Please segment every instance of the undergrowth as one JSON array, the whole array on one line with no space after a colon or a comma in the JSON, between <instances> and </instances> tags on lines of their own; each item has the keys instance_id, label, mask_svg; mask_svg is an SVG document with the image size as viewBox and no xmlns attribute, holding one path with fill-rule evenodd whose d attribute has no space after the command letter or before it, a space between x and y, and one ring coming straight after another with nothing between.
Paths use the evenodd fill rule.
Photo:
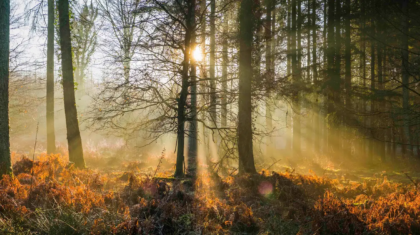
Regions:
<instances>
[{"instance_id":1,"label":"undergrowth","mask_svg":"<svg viewBox=\"0 0 420 235\"><path fill-rule=\"evenodd\" d=\"M41 155L36 162L26 158L14 162L14 178L5 175L0 182L0 234L420 234L420 195L416 184L399 184L388 181L386 177L363 182L348 182L311 175L300 175L290 171L278 172L261 171L258 175L231 176L222 178L215 174L201 173L194 182L189 179L172 179L171 175L172 169L168 171L146 168L144 164L137 162L125 162L118 171L80 170L76 169L61 155Z\"/></svg>"}]
</instances>

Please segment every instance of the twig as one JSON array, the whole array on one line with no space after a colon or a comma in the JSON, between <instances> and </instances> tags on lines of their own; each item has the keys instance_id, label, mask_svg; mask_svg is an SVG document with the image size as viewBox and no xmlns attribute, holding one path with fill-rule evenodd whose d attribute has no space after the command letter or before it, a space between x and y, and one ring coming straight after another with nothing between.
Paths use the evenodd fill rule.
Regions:
<instances>
[{"instance_id":1,"label":"twig","mask_svg":"<svg viewBox=\"0 0 420 235\"><path fill-rule=\"evenodd\" d=\"M33 156L32 162L31 173L31 182L30 191L32 191L33 180L34 174L34 169L33 171L34 164L34 160L36 147L37 143L37 139L39 127L39 120L38 120L36 132L34 147Z\"/></svg>"},{"instance_id":2,"label":"twig","mask_svg":"<svg viewBox=\"0 0 420 235\"><path fill-rule=\"evenodd\" d=\"M154 174L153 177L155 177L160 166L165 155L165 149L166 151L165 147L162 152L161 157L160 156L159 162L157 166Z\"/></svg>"},{"instance_id":3,"label":"twig","mask_svg":"<svg viewBox=\"0 0 420 235\"><path fill-rule=\"evenodd\" d=\"M413 183L416 189L418 188L418 183L413 180L412 177L411 177L406 173L404 173L409 180Z\"/></svg>"},{"instance_id":4,"label":"twig","mask_svg":"<svg viewBox=\"0 0 420 235\"><path fill-rule=\"evenodd\" d=\"M280 159L276 161L270 165L267 169L268 170L277 163L281 161L281 159Z\"/></svg>"}]
</instances>

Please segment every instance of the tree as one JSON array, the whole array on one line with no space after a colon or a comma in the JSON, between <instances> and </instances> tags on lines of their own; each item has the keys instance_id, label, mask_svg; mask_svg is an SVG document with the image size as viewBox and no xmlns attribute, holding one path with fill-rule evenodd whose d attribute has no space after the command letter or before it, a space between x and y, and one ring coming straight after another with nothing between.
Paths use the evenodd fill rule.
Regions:
<instances>
[{"instance_id":1,"label":"tree","mask_svg":"<svg viewBox=\"0 0 420 235\"><path fill-rule=\"evenodd\" d=\"M215 69L216 65L216 29L215 22L216 4L216 0L210 0L210 9L211 7L210 16L210 66L209 70L210 76L210 98L211 102L210 106L210 114L211 122L216 128L217 124L217 117L216 112L217 108L216 106L217 102L216 93L216 73Z\"/></svg>"},{"instance_id":2,"label":"tree","mask_svg":"<svg viewBox=\"0 0 420 235\"><path fill-rule=\"evenodd\" d=\"M127 83L129 82L131 69L131 63L135 54L135 50L138 48L141 38L141 24L147 21L139 18L146 14L138 14L142 12L140 1L136 0L98 0L97 3L99 9L102 17L108 25L110 35L106 40L107 47L104 51L118 63L121 63L123 71L123 75Z\"/></svg>"},{"instance_id":3,"label":"tree","mask_svg":"<svg viewBox=\"0 0 420 235\"><path fill-rule=\"evenodd\" d=\"M185 111L187 97L188 95L190 62L191 60L190 56L192 51L192 37L195 41L194 33L195 27L195 0L189 0L185 2L187 6L186 20L184 52L184 58L182 64L182 75L181 90L178 102L177 115L177 143L178 141L177 150L177 157L175 173L175 177L180 177L184 175L183 171L185 158L184 158L185 124L186 120ZM195 117L197 116L195 113Z\"/></svg>"},{"instance_id":4,"label":"tree","mask_svg":"<svg viewBox=\"0 0 420 235\"><path fill-rule=\"evenodd\" d=\"M402 92L403 100L402 104L403 108L403 134L404 140L403 151L407 154L407 148L411 155L412 150L412 146L410 133L410 129L409 124L410 126L409 109L409 49L408 44L409 24L409 20L408 16L409 10L409 0L401 0L401 15L402 13L401 22L401 57L402 65L401 63L402 69Z\"/></svg>"},{"instance_id":5,"label":"tree","mask_svg":"<svg viewBox=\"0 0 420 235\"><path fill-rule=\"evenodd\" d=\"M291 43L292 57L291 61L292 65L292 81L298 88L301 80L300 74L300 70L299 49L297 45L300 37L296 36L301 32L298 30L299 20L297 8L297 0L292 0L292 9L291 18L292 16ZM300 157L300 119L299 121L300 104L299 89L295 88L293 92L293 106L295 112L293 116L293 153L295 157Z\"/></svg>"},{"instance_id":6,"label":"tree","mask_svg":"<svg viewBox=\"0 0 420 235\"><path fill-rule=\"evenodd\" d=\"M241 3L239 17L240 24L239 33L239 89L238 131L237 129L238 141L239 165L239 171L241 174L246 173L256 173L253 152L253 145L252 114L251 93L252 71L252 57L253 27L254 21L253 4L253 0L243 0Z\"/></svg>"},{"instance_id":7,"label":"tree","mask_svg":"<svg viewBox=\"0 0 420 235\"><path fill-rule=\"evenodd\" d=\"M69 12L69 0L59 0L58 6L59 18L60 44L61 46L62 62L63 86L65 114L66 122L69 158L70 161L75 163L75 166L79 168L85 168L85 162L84 160L82 142L79 127L75 97L72 55L71 40L70 27Z\"/></svg>"},{"instance_id":8,"label":"tree","mask_svg":"<svg viewBox=\"0 0 420 235\"><path fill-rule=\"evenodd\" d=\"M55 116L54 85L54 34L55 12L55 0L48 0L48 26L47 58L47 95L46 99L47 105L46 103L47 108L46 112L47 132L47 154L56 153L56 149L55 140L56 142L55 133Z\"/></svg>"},{"instance_id":9,"label":"tree","mask_svg":"<svg viewBox=\"0 0 420 235\"><path fill-rule=\"evenodd\" d=\"M95 26L95 21L98 15L98 9L94 7L92 2L88 5L87 1L85 1L82 7L79 15L77 20L72 23L72 43L74 56L75 70L75 80L78 85L78 91L84 92L84 82L86 75L86 71L89 64L90 64L93 53L96 51L97 43L97 38L98 34L97 29Z\"/></svg>"},{"instance_id":10,"label":"tree","mask_svg":"<svg viewBox=\"0 0 420 235\"><path fill-rule=\"evenodd\" d=\"M198 83L197 74L197 63L196 59L191 56L193 54L193 50L199 50L196 47L196 34L195 30L192 30L191 34L190 56L190 62L191 66L190 73L190 82L191 104L190 125L188 139L188 175L195 180L197 168L197 147L198 137L197 130L198 132L197 111L197 81ZM195 16L195 12L196 0L191 0L191 15L189 19L191 27L195 28L196 24Z\"/></svg>"},{"instance_id":11,"label":"tree","mask_svg":"<svg viewBox=\"0 0 420 235\"><path fill-rule=\"evenodd\" d=\"M266 127L270 132L272 128L272 108L269 100L270 98L270 91L272 86L274 82L274 72L272 47L273 45L272 41L273 39L273 32L272 25L273 19L272 14L275 7L273 0L265 0L266 13L265 28L265 48L266 72L265 81L267 97L266 100Z\"/></svg>"},{"instance_id":12,"label":"tree","mask_svg":"<svg viewBox=\"0 0 420 235\"><path fill-rule=\"evenodd\" d=\"M10 46L9 42L10 38L10 0L2 0L0 3L0 177L5 174L11 174L12 172L10 149L9 124L9 114L8 110L9 100L9 52Z\"/></svg>"}]
</instances>

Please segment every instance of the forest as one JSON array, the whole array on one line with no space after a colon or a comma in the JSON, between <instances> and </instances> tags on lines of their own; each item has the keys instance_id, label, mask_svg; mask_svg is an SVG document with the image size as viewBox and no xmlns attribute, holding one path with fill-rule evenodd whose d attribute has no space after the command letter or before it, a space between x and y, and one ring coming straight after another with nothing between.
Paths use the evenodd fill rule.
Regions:
<instances>
[{"instance_id":1,"label":"forest","mask_svg":"<svg viewBox=\"0 0 420 235\"><path fill-rule=\"evenodd\" d=\"M420 234L420 1L416 0L0 0L0 234L132 234Z\"/></svg>"}]
</instances>

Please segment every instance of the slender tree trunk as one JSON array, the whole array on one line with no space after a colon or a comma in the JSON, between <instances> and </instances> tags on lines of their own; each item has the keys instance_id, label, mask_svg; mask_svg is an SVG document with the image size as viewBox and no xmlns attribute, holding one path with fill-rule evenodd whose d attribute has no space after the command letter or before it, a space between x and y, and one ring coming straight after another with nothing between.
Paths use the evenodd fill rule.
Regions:
<instances>
[{"instance_id":1,"label":"slender tree trunk","mask_svg":"<svg viewBox=\"0 0 420 235\"><path fill-rule=\"evenodd\" d=\"M228 54L228 35L229 23L229 19L226 12L224 16L223 22L223 26L222 57L222 82L221 113L221 126L226 128L227 124L227 91L228 69L228 65L229 61Z\"/></svg>"},{"instance_id":2,"label":"slender tree trunk","mask_svg":"<svg viewBox=\"0 0 420 235\"><path fill-rule=\"evenodd\" d=\"M344 117L346 118L345 123L346 128L345 129L345 134L350 136L350 122L352 117L349 118L348 111L352 109L351 88L351 61L351 24L350 26L351 9L350 0L346 0L345 3L345 60L345 90L346 92L345 97L345 101L346 113ZM344 143L344 152L349 156L351 156L351 145Z\"/></svg>"},{"instance_id":3,"label":"slender tree trunk","mask_svg":"<svg viewBox=\"0 0 420 235\"><path fill-rule=\"evenodd\" d=\"M264 82L261 75L261 69L262 51L263 39L264 41L263 28L266 26L263 23L262 15L263 15L261 3L261 0L254 0L254 4L258 5L255 8L255 32L256 30L255 40L253 48L253 57L252 55L253 61L253 79L256 83L256 87L260 88L264 87Z\"/></svg>"},{"instance_id":4,"label":"slender tree trunk","mask_svg":"<svg viewBox=\"0 0 420 235\"><path fill-rule=\"evenodd\" d=\"M191 56L190 56L191 70L190 75L190 79L191 105L190 103L191 110L189 130L188 141L188 175L194 179L196 178L197 168L197 148L198 136L197 132L198 128L197 124L197 84L196 63L195 59ZM196 35L193 29L191 35L190 51L190 55L195 48L196 44ZM195 28L196 23L195 18L194 10L191 13L190 19L192 28ZM192 9L195 9L196 4L196 0L190 0L191 8Z\"/></svg>"},{"instance_id":5,"label":"slender tree trunk","mask_svg":"<svg viewBox=\"0 0 420 235\"><path fill-rule=\"evenodd\" d=\"M75 163L76 167L81 168L85 168L85 162L84 160L82 142L79 127L76 104L75 99L72 55L70 31L69 12L69 0L59 0L58 6L59 16L59 23L60 39L62 59L63 88L67 135L69 155L69 160Z\"/></svg>"},{"instance_id":6,"label":"slender tree trunk","mask_svg":"<svg viewBox=\"0 0 420 235\"><path fill-rule=\"evenodd\" d=\"M376 35L375 30L376 32L375 25L375 21L373 16L371 16L371 33L372 37L370 42L371 46L371 67L370 65L371 73L370 77L371 79L371 89L373 92L376 88L375 74L376 58L376 44L375 39L376 41ZM370 159L373 160L376 148L375 149L376 140L373 139L373 134L374 134L371 130L371 137L369 149L370 151ZM376 111L376 107L375 100L371 99L370 103L371 107L371 113L373 113ZM374 122L372 117L373 116L369 117L369 128L373 130Z\"/></svg>"},{"instance_id":7,"label":"slender tree trunk","mask_svg":"<svg viewBox=\"0 0 420 235\"><path fill-rule=\"evenodd\" d=\"M9 70L10 28L10 0L2 0L0 3L0 180L3 174L12 174L12 169L10 151L9 121L8 107L9 101Z\"/></svg>"},{"instance_id":8,"label":"slender tree trunk","mask_svg":"<svg viewBox=\"0 0 420 235\"><path fill-rule=\"evenodd\" d=\"M377 64L378 86L378 90L382 92L384 90L383 67L383 57L384 47L381 41L378 41L376 47L377 45ZM378 133L380 137L376 142L377 148L377 152L382 162L385 162L386 158L385 159L386 149L385 151L387 133L380 127L385 124L380 118L377 122L377 126L379 130ZM383 38L383 24L381 20L378 20L376 27L376 38ZM377 104L377 110L381 113L385 111L384 109L385 105L383 97L379 97ZM375 5L378 9L382 9L382 5L380 1L377 1Z\"/></svg>"},{"instance_id":9,"label":"slender tree trunk","mask_svg":"<svg viewBox=\"0 0 420 235\"><path fill-rule=\"evenodd\" d=\"M272 108L270 104L270 90L273 85L274 81L273 77L272 58L272 42L273 38L272 29L272 18L273 4L274 4L273 0L265 0L266 10L265 33L265 44L266 70L266 77L265 75L266 80L265 82L267 95L265 104L266 108L266 127L269 132L272 128Z\"/></svg>"},{"instance_id":10,"label":"slender tree trunk","mask_svg":"<svg viewBox=\"0 0 420 235\"><path fill-rule=\"evenodd\" d=\"M350 8L351 10L350 0L346 0L346 11L345 16L346 14L345 25L345 74L345 78L346 100L346 106L349 111L352 107L351 106L351 35L350 14Z\"/></svg>"},{"instance_id":11,"label":"slender tree trunk","mask_svg":"<svg viewBox=\"0 0 420 235\"><path fill-rule=\"evenodd\" d=\"M362 47L361 50L361 56L362 76L361 76L363 80L363 88L367 88L366 63L366 18L365 20L366 12L366 1L362 0L361 3L361 35L360 35ZM367 134L361 137L363 137L362 144L363 156L367 157L368 155L368 150L369 146L367 142L369 142L364 140ZM363 105L364 113L367 113L367 101L363 99ZM365 127L367 124L367 118L363 116L363 123Z\"/></svg>"},{"instance_id":12,"label":"slender tree trunk","mask_svg":"<svg viewBox=\"0 0 420 235\"><path fill-rule=\"evenodd\" d=\"M252 114L251 93L252 71L251 65L252 61L253 24L254 22L253 11L253 0L242 0L241 3L239 18L240 22L239 37L240 46L239 51L239 83L238 128L238 141L239 163L239 174L248 173L256 173L253 154L253 147Z\"/></svg>"},{"instance_id":13,"label":"slender tree trunk","mask_svg":"<svg viewBox=\"0 0 420 235\"><path fill-rule=\"evenodd\" d=\"M327 71L326 75L327 73L328 75L327 56L328 52L327 47L327 13L328 15L327 10L328 6L327 5L327 0L323 0L323 55L324 71Z\"/></svg>"},{"instance_id":14,"label":"slender tree trunk","mask_svg":"<svg viewBox=\"0 0 420 235\"><path fill-rule=\"evenodd\" d=\"M185 113L186 102L188 94L189 72L190 64L191 42L193 31L193 27L192 23L195 22L191 19L195 17L195 4L192 3L192 1L186 1L187 7L188 9L186 18L187 24L184 41L184 56L182 72L181 93L178 101L177 116L178 125L177 132L177 154L176 167L174 177L180 177L184 176L184 162L185 160L184 155L185 133L185 124L186 120Z\"/></svg>"},{"instance_id":15,"label":"slender tree trunk","mask_svg":"<svg viewBox=\"0 0 420 235\"><path fill-rule=\"evenodd\" d=\"M343 117L344 117L343 113L342 104L344 104L344 100L341 100L340 94L339 94L342 89L341 69L342 55L341 56L342 48L342 39L341 35L342 25L341 19L342 21L341 2L339 1L336 2L335 25L336 28L335 31L335 83L334 81L335 87L335 92L334 96L335 110L337 111L340 122L340 124L343 124ZM343 159L342 151L343 153L343 128L336 128L337 144L334 145L336 153Z\"/></svg>"},{"instance_id":16,"label":"slender tree trunk","mask_svg":"<svg viewBox=\"0 0 420 235\"><path fill-rule=\"evenodd\" d=\"M328 0L328 34L327 38L328 42L327 51L327 63L328 85L329 83L328 92L328 107L327 107L329 115L335 112L334 103L335 105L336 94L339 89L339 82L336 76L335 65L335 34L334 30L335 22L335 13L334 15L335 7L335 0ZM327 148L329 152L333 149L332 139L333 135L331 126L329 127L327 137Z\"/></svg>"},{"instance_id":17,"label":"slender tree trunk","mask_svg":"<svg viewBox=\"0 0 420 235\"><path fill-rule=\"evenodd\" d=\"M408 16L409 12L409 5L408 7L409 1L407 0L402 0L401 3L402 16L401 39L401 48L402 70L402 75L403 105L402 103L404 115L403 113L403 136L404 137L403 150L405 150L405 154L412 154L412 144L409 125L410 121L409 110L410 109L409 104L409 72L408 68L409 64L409 49L408 44L409 22Z\"/></svg>"},{"instance_id":18,"label":"slender tree trunk","mask_svg":"<svg viewBox=\"0 0 420 235\"><path fill-rule=\"evenodd\" d=\"M291 1L293 0L287 0L287 29L286 27L287 33L287 75L289 76L291 73L292 53L291 52Z\"/></svg>"},{"instance_id":19,"label":"slender tree trunk","mask_svg":"<svg viewBox=\"0 0 420 235\"><path fill-rule=\"evenodd\" d=\"M215 65L216 61L215 57L216 49L216 41L215 36L216 28L215 23L216 1L217 0L210 0L210 6L211 10L210 15L210 70L209 68L210 74L210 113L211 121L215 127L216 125L217 127L217 117L216 113L217 107L216 108L217 103L216 94L216 80Z\"/></svg>"},{"instance_id":20,"label":"slender tree trunk","mask_svg":"<svg viewBox=\"0 0 420 235\"><path fill-rule=\"evenodd\" d=\"M299 76L301 76L302 72L302 29L303 19L301 7L302 3L302 0L297 0L297 60L298 60L297 64Z\"/></svg>"},{"instance_id":21,"label":"slender tree trunk","mask_svg":"<svg viewBox=\"0 0 420 235\"><path fill-rule=\"evenodd\" d=\"M47 154L56 153L55 136L55 120L54 115L55 117L54 98L54 23L55 19L54 15L55 13L54 0L48 0L48 31L47 54L47 95L46 99L47 105L46 109L47 109L46 113L47 129Z\"/></svg>"},{"instance_id":22,"label":"slender tree trunk","mask_svg":"<svg viewBox=\"0 0 420 235\"><path fill-rule=\"evenodd\" d=\"M307 57L306 74L307 82L311 83L311 73L310 75L311 67L310 65L311 61L311 30L312 24L311 6L311 0L308 0L307 3L307 19L308 17L307 26Z\"/></svg>"},{"instance_id":23,"label":"slender tree trunk","mask_svg":"<svg viewBox=\"0 0 420 235\"><path fill-rule=\"evenodd\" d=\"M313 80L316 82L318 80L317 61L317 20L317 15L316 11L317 9L316 0L312 0L312 16L311 14L312 20L312 66Z\"/></svg>"},{"instance_id":24,"label":"slender tree trunk","mask_svg":"<svg viewBox=\"0 0 420 235\"><path fill-rule=\"evenodd\" d=\"M207 7L206 0L200 0L200 8L202 16L201 29L201 49L204 56L200 69L201 77L205 80L200 82L200 93L202 93L205 95L201 95L201 106L205 106L208 99L208 81L206 80L208 77L207 70L206 47L206 37L207 11ZM205 126L207 121L205 112L201 112L202 126L202 130L203 142L206 149L205 153L206 159L210 163L210 147L208 135L208 131Z\"/></svg>"},{"instance_id":25,"label":"slender tree trunk","mask_svg":"<svg viewBox=\"0 0 420 235\"><path fill-rule=\"evenodd\" d=\"M291 36L291 40L292 74L292 80L293 84L299 84L299 78L297 70L298 70L297 45L296 37L297 27L297 7L296 0L292 0L292 8L291 19L292 23ZM299 88L295 87L293 93L293 108L291 114L293 118L293 131L292 144L293 154L296 159L299 154L300 148L299 142L300 132L299 124L298 117L294 111L295 108L296 110L296 106L299 102L298 89Z\"/></svg>"}]
</instances>

